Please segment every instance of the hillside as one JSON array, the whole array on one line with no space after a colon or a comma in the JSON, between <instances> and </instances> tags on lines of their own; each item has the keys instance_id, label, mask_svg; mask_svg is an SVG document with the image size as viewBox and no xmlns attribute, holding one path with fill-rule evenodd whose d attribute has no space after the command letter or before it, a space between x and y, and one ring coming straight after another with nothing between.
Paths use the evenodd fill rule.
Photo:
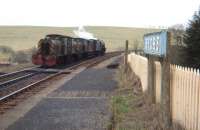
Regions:
<instances>
[{"instance_id":1,"label":"hillside","mask_svg":"<svg viewBox=\"0 0 200 130\"><path fill-rule=\"evenodd\" d=\"M3 45L8 46L14 49L15 50L22 50L31 48L37 45L38 40L42 38L47 34L54 33L66 35L73 36L73 30L77 28L73 27L47 27L17 26L0 26L0 45ZM140 48L142 45L142 38L144 34L149 32L158 31L157 29L134 28L116 27L103 27L97 26L99 27L88 26L90 27L85 27L87 31L93 33L95 37L96 37L105 41L108 52L109 51L117 50L124 47L124 43L126 39L130 41L130 46L132 47L134 43L134 41L138 41L139 44L140 42Z\"/></svg>"}]
</instances>

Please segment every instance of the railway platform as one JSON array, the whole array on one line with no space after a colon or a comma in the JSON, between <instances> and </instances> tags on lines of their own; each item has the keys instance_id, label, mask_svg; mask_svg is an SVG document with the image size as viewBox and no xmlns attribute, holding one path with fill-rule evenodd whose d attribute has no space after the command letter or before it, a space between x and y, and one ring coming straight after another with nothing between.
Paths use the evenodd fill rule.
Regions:
<instances>
[{"instance_id":1,"label":"railway platform","mask_svg":"<svg viewBox=\"0 0 200 130\"><path fill-rule=\"evenodd\" d=\"M114 63L120 63L121 59L121 56L119 56L106 60L99 64L89 68L81 68L61 79L56 80L59 83L49 83L49 87L48 87L43 91L31 97L22 103L18 105L15 109L11 110L4 114L0 121L0 129L15 130L105 130L109 125L112 116L112 112L110 109L109 96L115 89L117 85L116 81L114 79L114 75L117 69L108 68L107 66Z\"/></svg>"}]
</instances>

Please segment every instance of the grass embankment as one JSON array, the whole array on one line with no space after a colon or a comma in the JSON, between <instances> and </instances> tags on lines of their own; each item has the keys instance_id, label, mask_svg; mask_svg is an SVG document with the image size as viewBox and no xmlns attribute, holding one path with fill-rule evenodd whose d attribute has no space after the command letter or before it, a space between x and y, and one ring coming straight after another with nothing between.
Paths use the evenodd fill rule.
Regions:
<instances>
[{"instance_id":1,"label":"grass embankment","mask_svg":"<svg viewBox=\"0 0 200 130\"><path fill-rule=\"evenodd\" d=\"M150 103L149 99L147 94L143 93L142 91L140 79L132 72L130 68L129 69L126 74L125 72L124 74L124 67L120 66L116 74L116 79L118 83L118 88L115 92L112 98L113 119L113 130L165 130L167 129L163 128L163 124L161 116L161 112L162 112L159 106L160 105ZM177 125L170 129L171 130L183 130L182 128Z\"/></svg>"}]
</instances>

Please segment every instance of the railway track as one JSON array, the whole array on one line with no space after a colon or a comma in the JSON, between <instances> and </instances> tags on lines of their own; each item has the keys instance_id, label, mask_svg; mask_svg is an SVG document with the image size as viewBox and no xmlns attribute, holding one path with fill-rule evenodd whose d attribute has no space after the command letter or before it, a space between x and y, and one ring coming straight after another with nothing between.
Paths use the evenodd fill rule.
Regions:
<instances>
[{"instance_id":1,"label":"railway track","mask_svg":"<svg viewBox=\"0 0 200 130\"><path fill-rule=\"evenodd\" d=\"M32 70L36 68L39 68L37 67L30 67L32 68L27 68L19 71L11 72L13 73L4 74L0 75L0 85L2 82L6 82L6 81L14 79L25 75L29 73L31 73Z\"/></svg>"},{"instance_id":2,"label":"railway track","mask_svg":"<svg viewBox=\"0 0 200 130\"><path fill-rule=\"evenodd\" d=\"M29 96L31 92L33 94L48 86L45 86L41 87L44 82L52 80L56 77L63 75L69 74L74 70L80 67L86 67L86 68L94 66L99 63L105 60L118 55L122 53L120 52L112 52L100 57L97 57L83 61L77 64L71 66L59 71L35 71L33 68L20 71L0 76L0 114L4 113L6 110L11 108L14 106L23 99L27 99L25 98L28 93ZM2 81L1 77L5 78Z\"/></svg>"}]
</instances>

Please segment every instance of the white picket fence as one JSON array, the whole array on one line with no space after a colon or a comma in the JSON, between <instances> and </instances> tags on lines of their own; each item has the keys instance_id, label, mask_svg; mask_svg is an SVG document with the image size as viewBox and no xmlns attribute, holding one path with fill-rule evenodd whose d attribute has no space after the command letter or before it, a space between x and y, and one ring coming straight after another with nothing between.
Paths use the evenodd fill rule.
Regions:
<instances>
[{"instance_id":1,"label":"white picket fence","mask_svg":"<svg viewBox=\"0 0 200 130\"><path fill-rule=\"evenodd\" d=\"M200 130L200 81L200 77L199 70L175 65L171 65L170 68L170 75L171 99L172 121L180 124L186 128L188 130ZM128 57L128 61L132 69L141 79L143 89L145 92L148 88L148 83L147 85L148 79L148 73L147 75L148 69L148 60L144 57L131 53ZM155 74L154 72L155 86L156 102L160 103L161 91L161 66L159 62L155 62Z\"/></svg>"}]
</instances>

